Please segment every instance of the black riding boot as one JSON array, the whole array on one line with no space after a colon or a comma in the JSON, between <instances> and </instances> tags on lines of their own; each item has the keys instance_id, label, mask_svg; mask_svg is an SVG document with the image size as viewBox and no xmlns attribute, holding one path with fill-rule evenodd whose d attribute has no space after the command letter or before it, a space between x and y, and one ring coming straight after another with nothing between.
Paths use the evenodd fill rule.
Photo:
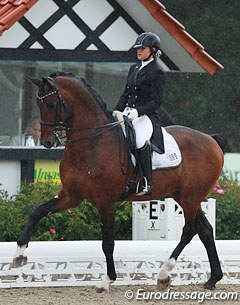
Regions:
<instances>
[{"instance_id":1,"label":"black riding boot","mask_svg":"<svg viewBox=\"0 0 240 305\"><path fill-rule=\"evenodd\" d=\"M144 146L144 147L138 150L138 154L140 165L142 170L143 178L143 184L138 185L137 191L137 195L140 196L145 195L147 196L151 196L152 192L152 165L151 148L150 143L147 141Z\"/></svg>"}]
</instances>

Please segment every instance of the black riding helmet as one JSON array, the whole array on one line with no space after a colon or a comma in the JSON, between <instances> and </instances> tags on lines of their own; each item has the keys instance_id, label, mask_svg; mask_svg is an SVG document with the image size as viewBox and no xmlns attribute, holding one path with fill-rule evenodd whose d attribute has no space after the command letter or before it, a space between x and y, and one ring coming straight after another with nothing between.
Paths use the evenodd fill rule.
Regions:
<instances>
[{"instance_id":1,"label":"black riding helmet","mask_svg":"<svg viewBox=\"0 0 240 305\"><path fill-rule=\"evenodd\" d=\"M160 46L160 40L159 36L154 33L150 32L145 32L141 34L140 34L136 40L135 44L132 47L136 49L142 47L150 47L152 51L150 55L149 57L145 59L145 61L149 59L151 56L152 55L154 55L154 57L159 56L161 55Z\"/></svg>"},{"instance_id":2,"label":"black riding helmet","mask_svg":"<svg viewBox=\"0 0 240 305\"><path fill-rule=\"evenodd\" d=\"M158 51L160 48L160 39L155 33L149 32L145 32L141 34L140 34L136 40L135 45L134 43L133 48L146 47L153 47L157 49Z\"/></svg>"}]
</instances>

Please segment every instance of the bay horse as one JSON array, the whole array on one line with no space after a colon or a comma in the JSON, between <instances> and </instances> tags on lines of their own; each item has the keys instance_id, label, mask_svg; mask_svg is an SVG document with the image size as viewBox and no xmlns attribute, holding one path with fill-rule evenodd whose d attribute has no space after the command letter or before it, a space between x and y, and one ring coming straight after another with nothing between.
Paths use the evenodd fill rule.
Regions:
<instances>
[{"instance_id":1,"label":"bay horse","mask_svg":"<svg viewBox=\"0 0 240 305\"><path fill-rule=\"evenodd\" d=\"M33 210L17 242L17 250L13 260L14 267L26 264L27 258L24 254L34 229L39 220L48 215L69 209L76 208L84 198L95 205L99 213L102 229L102 248L106 258L107 274L102 280L98 291L109 290L109 284L116 280L116 274L113 257L114 245L114 202L118 201L132 177L134 171L134 167L131 162L127 145L118 122L114 120L110 111L108 111L105 104L97 93L84 79L69 73L59 72L42 79L30 78L32 82L38 87L37 102L40 109L41 123L41 142L47 149L59 145L63 131L66 137L65 149L60 164L60 171L62 188L56 196ZM153 170L153 192L149 200L169 196L173 197L180 205L184 212L185 223L180 241L160 270L157 281L159 287L166 287L170 280L169 272L174 268L177 259L184 248L192 239L194 235L198 234L206 249L211 269L210 277L204 285L205 289L214 289L216 284L222 277L222 272L215 244L212 227L206 218L201 208L201 204L219 177L223 166L223 153L220 143L217 138L187 127L177 126L170 126L165 129L175 138L180 148L182 156L182 162L177 168ZM130 201L146 200L146 197L137 197L135 193L131 193L126 199Z\"/></svg>"}]
</instances>

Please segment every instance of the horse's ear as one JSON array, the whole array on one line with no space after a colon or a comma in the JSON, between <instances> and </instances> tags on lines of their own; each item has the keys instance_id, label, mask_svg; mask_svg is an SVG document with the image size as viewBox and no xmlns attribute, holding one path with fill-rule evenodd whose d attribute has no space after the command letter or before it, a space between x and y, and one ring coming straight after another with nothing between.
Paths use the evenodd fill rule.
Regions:
<instances>
[{"instance_id":1,"label":"horse's ear","mask_svg":"<svg viewBox=\"0 0 240 305\"><path fill-rule=\"evenodd\" d=\"M33 77L30 77L29 75L27 76L30 81L35 85L39 87L39 86L41 82L41 80Z\"/></svg>"},{"instance_id":2,"label":"horse's ear","mask_svg":"<svg viewBox=\"0 0 240 305\"><path fill-rule=\"evenodd\" d=\"M52 78L50 77L44 78L46 77L42 77L42 80L43 84L50 86L50 87L54 87L54 82Z\"/></svg>"}]
</instances>

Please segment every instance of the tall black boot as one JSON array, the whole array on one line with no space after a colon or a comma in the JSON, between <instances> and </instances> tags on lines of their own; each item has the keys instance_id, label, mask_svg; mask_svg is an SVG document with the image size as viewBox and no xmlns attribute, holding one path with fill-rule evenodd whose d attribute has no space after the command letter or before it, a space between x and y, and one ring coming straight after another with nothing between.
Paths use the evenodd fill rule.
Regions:
<instances>
[{"instance_id":1,"label":"tall black boot","mask_svg":"<svg viewBox=\"0 0 240 305\"><path fill-rule=\"evenodd\" d=\"M143 176L143 183L139 184L137 190L137 195L140 196L144 195L149 196L151 196L152 192L152 164L151 147L149 141L147 141L144 146L144 147L138 150L138 155L141 168Z\"/></svg>"}]
</instances>

